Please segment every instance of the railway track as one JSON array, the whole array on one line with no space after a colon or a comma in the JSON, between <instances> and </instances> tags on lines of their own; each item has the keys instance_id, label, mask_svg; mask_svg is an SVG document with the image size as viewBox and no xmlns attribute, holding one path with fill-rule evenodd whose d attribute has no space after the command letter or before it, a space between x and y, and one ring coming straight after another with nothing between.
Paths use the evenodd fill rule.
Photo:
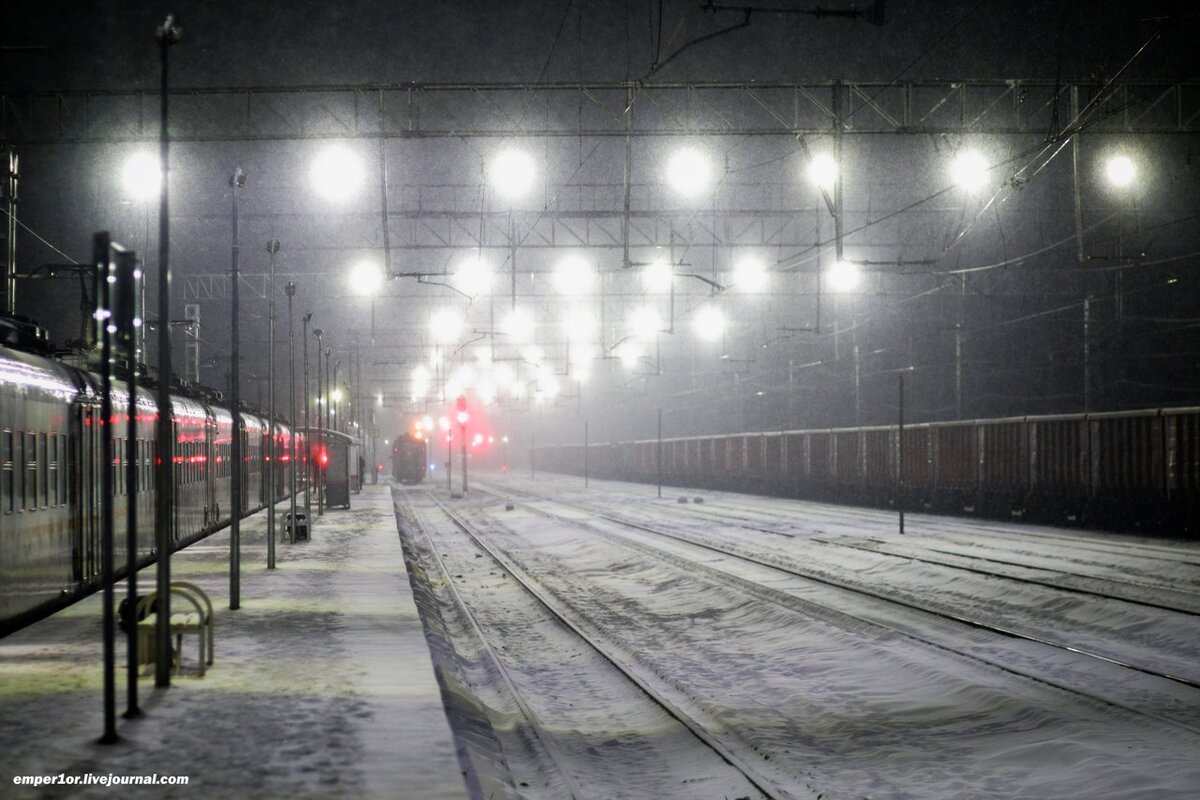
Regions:
<instances>
[{"instance_id":1,"label":"railway track","mask_svg":"<svg viewBox=\"0 0 1200 800\"><path fill-rule=\"evenodd\" d=\"M491 543L471 523L429 491L423 494L467 540L527 593L551 618L620 675L663 715L678 724L687 737L745 782L740 788L726 776L721 796L747 800L752 796L791 800L802 798L831 798L827 792L798 789L794 776L781 775L757 763L750 750L727 731L715 735L710 729L713 724L704 722L697 713L684 709L684 702L672 697L665 681L641 670L634 659L623 653L600 632L562 604L526 570ZM581 770L578 757L564 751L552 732L587 723L565 719L545 719L522 695L521 681L503 666L508 655L491 643L483 625L455 582L463 576L450 568L440 550L446 542L435 537L424 523L417 523L450 591L471 622L471 629L501 673L506 692L513 697L574 798L611 795L609 788L584 785L572 775ZM638 791L662 797L709 796L704 788L693 784L677 796L662 787L638 786ZM657 722L645 726L662 738L664 725ZM695 762L695 754L682 756L683 760Z\"/></svg>"},{"instance_id":2,"label":"railway track","mask_svg":"<svg viewBox=\"0 0 1200 800\"><path fill-rule=\"evenodd\" d=\"M1176 675L1058 641L916 603L882 592L737 550L724 543L703 540L613 513L607 508L576 502L569 502L506 486L504 491L587 511L597 519L749 564L772 572L806 580L896 606L908 611L952 622L992 634L1084 657L1106 665L1132 671L1172 685L1161 694L1148 699L1139 691L1122 700L1090 692L1070 683L984 655L987 646L967 651L918 633L913 627L888 621L887 616L855 614L826 604L813 603L761 584L771 580L768 575L756 583L700 561L700 557L666 553L662 548L644 541L632 541L622 533L597 526L594 522L554 514L544 508L530 506L531 510L573 525L585 527L607 538L619 537L650 555L675 559L676 565L692 568L728 580L766 600L783 605L802 604L805 609L843 614L852 619L874 625L945 651L952 652L1019 676L1048 685L1077 696L1160 722L1200 736L1200 717L1195 710L1200 704L1200 682L1191 677ZM1180 713L1169 715L1150 710L1147 705L1178 709ZM1114 691L1120 691L1119 679L1107 681Z\"/></svg>"},{"instance_id":3,"label":"railway track","mask_svg":"<svg viewBox=\"0 0 1200 800\"><path fill-rule=\"evenodd\" d=\"M695 518L715 521L727 526L791 539L800 538L828 546L852 548L929 564L947 567L1077 594L1132 603L1147 607L1200 617L1200 593L1169 582L1152 582L1066 569L1062 566L1045 567L969 553L958 552L916 543L921 537L914 535L892 542L866 537L854 537L852 541L798 533L748 522L734 513L727 513L711 508L679 504L679 511ZM1059 580L1013 574L1013 570L1004 567L1047 573ZM1130 553L1137 558L1167 560L1164 556L1142 554L1137 545L1131 545ZM1113 586L1113 591L1089 588L1077 584L1089 582ZM1174 605L1148 598L1148 594L1164 595L1176 599ZM953 559L971 560L994 567L956 563ZM1188 560L1176 558L1171 564L1192 565ZM748 509L746 513L763 515L763 511ZM1081 540L1046 536L1073 542ZM977 547L978 542L968 542L966 546ZM938 554L945 558L935 558L928 554ZM922 521L922 527L933 527ZM918 548L925 549L927 553L918 552ZM988 529L1008 534L999 529ZM1075 566L1082 566L1076 559Z\"/></svg>"}]
</instances>

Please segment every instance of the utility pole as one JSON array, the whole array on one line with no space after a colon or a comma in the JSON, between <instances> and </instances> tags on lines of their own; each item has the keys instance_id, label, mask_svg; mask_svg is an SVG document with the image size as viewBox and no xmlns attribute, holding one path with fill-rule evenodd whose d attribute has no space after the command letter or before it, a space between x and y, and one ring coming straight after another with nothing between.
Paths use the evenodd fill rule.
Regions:
<instances>
[{"instance_id":1,"label":"utility pole","mask_svg":"<svg viewBox=\"0 0 1200 800\"><path fill-rule=\"evenodd\" d=\"M267 458L269 466L266 477L268 518L267 523L268 554L267 569L275 569L275 509L277 494L278 461L276 443L276 419L274 370L275 330L275 278L276 256L280 248L279 240L268 240L266 247L270 258L268 291L269 305L268 348L268 435L269 439Z\"/></svg>"}]
</instances>

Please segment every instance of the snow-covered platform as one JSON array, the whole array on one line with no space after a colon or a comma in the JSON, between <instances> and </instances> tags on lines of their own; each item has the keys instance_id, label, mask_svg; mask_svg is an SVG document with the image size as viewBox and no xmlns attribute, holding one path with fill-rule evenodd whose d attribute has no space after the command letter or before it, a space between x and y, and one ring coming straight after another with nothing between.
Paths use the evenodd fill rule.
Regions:
<instances>
[{"instance_id":1,"label":"snow-covered platform","mask_svg":"<svg viewBox=\"0 0 1200 800\"><path fill-rule=\"evenodd\" d=\"M242 523L241 610L229 611L229 533L224 530L172 557L172 579L195 582L209 594L216 610L215 662L204 677L174 676L168 689L155 689L152 674L138 681L144 715L133 720L118 719L119 744L97 744L103 731L101 601L97 594L0 642L0 796L15 797L157 797L452 798L467 795L405 568L388 486L378 485L352 497L353 508L316 515L309 543L277 544L277 569L266 570L266 514L260 513ZM187 776L187 786L109 786L84 784L88 776ZM16 785L15 779L26 774L80 782L60 790ZM117 645L117 709L125 710L124 638ZM142 590L153 586L154 567L139 573ZM185 657L194 659L195 637L185 638Z\"/></svg>"}]
</instances>

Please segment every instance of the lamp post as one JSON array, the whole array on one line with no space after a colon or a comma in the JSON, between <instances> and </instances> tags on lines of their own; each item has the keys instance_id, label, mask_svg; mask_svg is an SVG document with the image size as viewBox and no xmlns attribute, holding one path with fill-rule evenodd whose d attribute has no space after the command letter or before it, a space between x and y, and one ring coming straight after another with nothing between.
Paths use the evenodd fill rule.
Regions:
<instances>
[{"instance_id":1,"label":"lamp post","mask_svg":"<svg viewBox=\"0 0 1200 800\"><path fill-rule=\"evenodd\" d=\"M278 472L277 466L275 388L274 372L275 326L275 305L274 286L276 259L280 246L279 240L269 240L265 246L270 257L268 292L269 304L268 348L268 433L269 437L267 459L269 466L266 477L268 503L267 536L268 554L267 569L275 569L275 506L277 498L276 480Z\"/></svg>"},{"instance_id":2,"label":"lamp post","mask_svg":"<svg viewBox=\"0 0 1200 800\"><path fill-rule=\"evenodd\" d=\"M328 476L328 468L331 421L330 409L331 401L331 375L330 364L331 348L326 347L325 352L324 420L323 441L324 462L320 471L321 495L323 502L329 500L326 496Z\"/></svg>"},{"instance_id":3,"label":"lamp post","mask_svg":"<svg viewBox=\"0 0 1200 800\"><path fill-rule=\"evenodd\" d=\"M294 325L293 304L296 287L293 281L289 280L285 288L285 292L288 299L288 310L289 328L288 332L289 350L289 418L291 429L291 433L289 449L290 457L289 485L291 530L293 541L295 537L297 506L296 493L297 471L296 430L296 404L294 350Z\"/></svg>"},{"instance_id":4,"label":"lamp post","mask_svg":"<svg viewBox=\"0 0 1200 800\"><path fill-rule=\"evenodd\" d=\"M321 402L323 386L322 379L322 338L325 332L319 328L314 328L313 332L318 341L317 352L317 416L318 430L322 429ZM316 490L318 501L318 516L323 515L324 507L320 481L321 470L319 457L313 471L313 477L316 484ZM306 403L310 402L307 397Z\"/></svg>"},{"instance_id":5,"label":"lamp post","mask_svg":"<svg viewBox=\"0 0 1200 800\"><path fill-rule=\"evenodd\" d=\"M340 400L341 394L340 388L338 382L338 374L340 370L341 359L335 359L332 374L332 378L330 384L330 422L327 428L332 431L341 425L337 406Z\"/></svg>"},{"instance_id":6,"label":"lamp post","mask_svg":"<svg viewBox=\"0 0 1200 800\"><path fill-rule=\"evenodd\" d=\"M230 610L240 609L240 522L243 506L243 469L244 465L240 421L240 401L239 254L239 219L238 202L239 190L245 186L246 176L241 167L236 168L231 179L232 215L231 300L231 361L230 370L231 426L231 495L230 534Z\"/></svg>"},{"instance_id":7,"label":"lamp post","mask_svg":"<svg viewBox=\"0 0 1200 800\"><path fill-rule=\"evenodd\" d=\"M305 472L305 484L304 488L306 521L310 521L311 515L311 456L312 448L311 443L309 383L309 376L307 334L307 326L312 317L312 311L306 311L302 319L303 365L303 391L302 395L304 403L304 441L305 451L303 461Z\"/></svg>"},{"instance_id":8,"label":"lamp post","mask_svg":"<svg viewBox=\"0 0 1200 800\"><path fill-rule=\"evenodd\" d=\"M158 295L159 330L158 343L158 416L156 422L156 450L158 454L155 487L155 537L157 552L156 586L158 601L158 610L155 629L155 686L170 687L170 552L175 543L173 538L174 508L174 473L172 460L168 455L173 452L173 434L170 412L171 341L169 333L171 280L169 234L170 224L168 187L170 130L168 108L169 90L168 67L168 52L171 44L180 41L180 32L169 15L155 34L160 45L161 67L161 118L159 132L160 137L161 187L159 218L159 272Z\"/></svg>"}]
</instances>

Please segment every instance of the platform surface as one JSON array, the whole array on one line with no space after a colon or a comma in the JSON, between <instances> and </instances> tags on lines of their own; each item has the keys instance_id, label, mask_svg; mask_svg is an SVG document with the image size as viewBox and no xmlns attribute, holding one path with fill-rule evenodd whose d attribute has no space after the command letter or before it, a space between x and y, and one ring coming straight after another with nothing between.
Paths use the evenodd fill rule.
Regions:
<instances>
[{"instance_id":1,"label":"platform surface","mask_svg":"<svg viewBox=\"0 0 1200 800\"><path fill-rule=\"evenodd\" d=\"M352 509L315 514L311 542L277 543L277 569L266 570L266 512L242 521L241 609L230 611L229 531L222 531L172 556L172 579L194 581L208 593L216 610L215 663L203 678L175 675L169 688L156 690L152 674L138 681L143 717L125 721L125 649L122 637L117 644L117 744L103 745L101 597L97 594L0 642L0 797L172 797L455 798L467 796L405 568L388 487L379 484L352 496ZM30 775L81 781L139 776L187 776L187 786L16 786L15 778ZM154 585L154 566L138 574L142 592ZM184 640L185 659L195 662L195 638Z\"/></svg>"}]
</instances>

